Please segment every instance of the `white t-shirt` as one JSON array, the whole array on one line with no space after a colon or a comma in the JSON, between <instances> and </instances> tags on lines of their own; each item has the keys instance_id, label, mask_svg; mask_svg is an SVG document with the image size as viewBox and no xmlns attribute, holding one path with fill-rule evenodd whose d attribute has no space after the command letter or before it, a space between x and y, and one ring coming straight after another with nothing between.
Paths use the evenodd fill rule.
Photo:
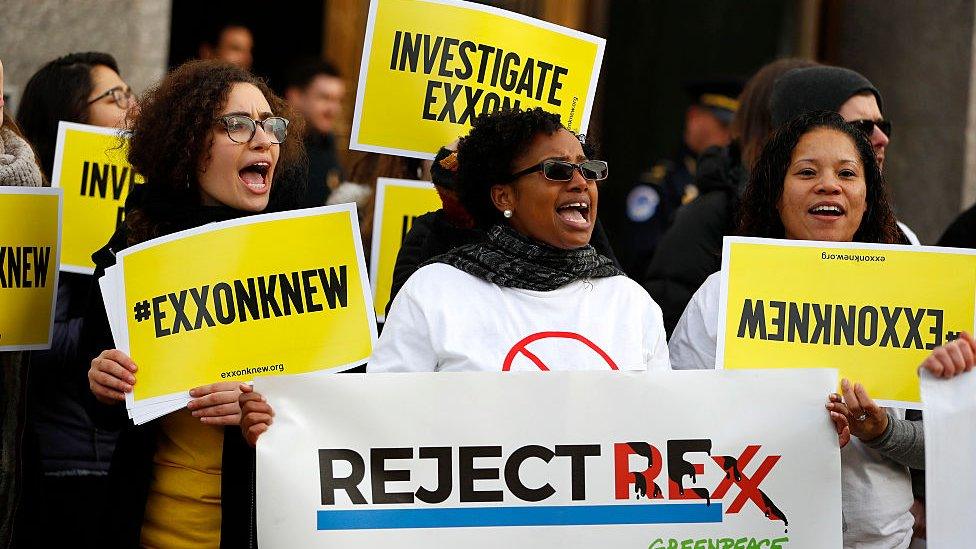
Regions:
<instances>
[{"instance_id":1,"label":"white t-shirt","mask_svg":"<svg viewBox=\"0 0 976 549\"><path fill-rule=\"evenodd\" d=\"M907 468L882 456L853 437L851 441L841 452L841 460L844 539L844 548L869 549L901 549L910 546L914 521L910 511L913 499L910 476ZM721 272L710 275L692 298L682 315L669 341L672 368L677 369L713 369L715 365L720 302ZM904 410L894 409L895 416L904 419ZM822 409L812 413L827 413Z\"/></svg>"},{"instance_id":2,"label":"white t-shirt","mask_svg":"<svg viewBox=\"0 0 976 549\"><path fill-rule=\"evenodd\" d=\"M554 291L535 291L501 287L444 264L431 264L420 269L411 276L395 298L383 330L367 367L368 372L595 370L668 370L670 366L661 310L640 285L623 276L576 281Z\"/></svg>"}]
</instances>

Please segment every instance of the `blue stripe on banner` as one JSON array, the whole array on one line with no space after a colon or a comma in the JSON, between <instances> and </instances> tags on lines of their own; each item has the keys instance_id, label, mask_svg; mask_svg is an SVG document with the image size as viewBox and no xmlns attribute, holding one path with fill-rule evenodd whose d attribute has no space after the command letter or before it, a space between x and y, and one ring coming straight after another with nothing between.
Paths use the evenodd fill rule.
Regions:
<instances>
[{"instance_id":1,"label":"blue stripe on banner","mask_svg":"<svg viewBox=\"0 0 976 549\"><path fill-rule=\"evenodd\" d=\"M704 504L632 504L626 505L486 507L352 510L318 510L317 515L317 530L352 530L375 529L485 527L524 526L553 526L684 523L717 523L722 521L722 503L715 502L710 505Z\"/></svg>"}]
</instances>

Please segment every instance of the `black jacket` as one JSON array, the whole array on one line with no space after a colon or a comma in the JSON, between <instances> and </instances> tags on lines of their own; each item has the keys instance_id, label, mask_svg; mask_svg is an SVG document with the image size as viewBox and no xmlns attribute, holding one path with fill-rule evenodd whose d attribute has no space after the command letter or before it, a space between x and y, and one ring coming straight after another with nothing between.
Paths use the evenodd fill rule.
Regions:
<instances>
[{"instance_id":1,"label":"black jacket","mask_svg":"<svg viewBox=\"0 0 976 549\"><path fill-rule=\"evenodd\" d=\"M304 188L304 193L301 198L299 207L305 208L323 206L331 193L329 182L330 177L334 178L337 183L342 182L344 175L336 149L334 136L330 134L323 135L310 130L305 140L305 146L308 163L307 183Z\"/></svg>"},{"instance_id":2,"label":"black jacket","mask_svg":"<svg viewBox=\"0 0 976 549\"><path fill-rule=\"evenodd\" d=\"M968 209L958 216L949 226L939 240L937 245L941 246L967 248L976 248L976 205Z\"/></svg>"},{"instance_id":3,"label":"black jacket","mask_svg":"<svg viewBox=\"0 0 976 549\"><path fill-rule=\"evenodd\" d=\"M32 352L31 362L32 366L28 384L28 439L34 464L40 468L36 473L103 474L108 471L117 436L115 431L100 429L95 426L86 409L87 387L79 387L72 369L78 364L76 358L83 320L91 291L95 290L93 276L62 271L59 276L52 349Z\"/></svg>"},{"instance_id":4,"label":"black jacket","mask_svg":"<svg viewBox=\"0 0 976 549\"><path fill-rule=\"evenodd\" d=\"M485 232L475 228L468 229L455 226L450 220L444 209L418 216L413 222L410 230L407 234L398 253L394 268L391 293L386 312L388 314L394 298L410 276L425 262L456 247L478 242L486 238ZM611 248L601 222L597 220L591 238L591 243L598 252L612 260L615 266L620 266Z\"/></svg>"},{"instance_id":5,"label":"black jacket","mask_svg":"<svg viewBox=\"0 0 976 549\"><path fill-rule=\"evenodd\" d=\"M721 269L722 241L724 236L733 234L735 227L735 212L740 191L744 188L748 175L741 163L737 146L726 148L713 147L705 151L699 159L695 183L699 190L699 197L679 209L672 225L660 240L647 272L641 283L662 309L666 332L670 335L691 298L708 276Z\"/></svg>"},{"instance_id":6,"label":"black jacket","mask_svg":"<svg viewBox=\"0 0 976 549\"><path fill-rule=\"evenodd\" d=\"M145 507L153 473L153 464L159 427L156 421L135 427L127 418L123 404L107 406L98 402L87 388L87 364L103 350L115 347L100 291L91 293L82 331L79 372L84 379L78 379L86 389L88 407L97 426L121 430L109 472L109 494L104 512L104 534L99 547L112 548L139 547ZM255 498L254 471L255 453L246 443L238 427L225 427L221 482L221 548L256 547ZM115 264L115 254L127 246L124 228L116 232L108 244L93 255L96 266L95 279L102 276L106 268ZM172 230L202 225L202 220L184 218Z\"/></svg>"}]
</instances>

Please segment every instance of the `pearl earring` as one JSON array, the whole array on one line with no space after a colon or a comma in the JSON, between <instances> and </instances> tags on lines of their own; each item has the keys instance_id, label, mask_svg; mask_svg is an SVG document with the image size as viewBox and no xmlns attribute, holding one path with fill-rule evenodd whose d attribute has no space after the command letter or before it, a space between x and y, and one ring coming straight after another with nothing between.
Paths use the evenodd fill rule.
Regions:
<instances>
[{"instance_id":1,"label":"pearl earring","mask_svg":"<svg viewBox=\"0 0 976 549\"><path fill-rule=\"evenodd\" d=\"M513 215L513 211L509 209L507 209L503 211L503 216L506 218L511 218Z\"/></svg>"}]
</instances>

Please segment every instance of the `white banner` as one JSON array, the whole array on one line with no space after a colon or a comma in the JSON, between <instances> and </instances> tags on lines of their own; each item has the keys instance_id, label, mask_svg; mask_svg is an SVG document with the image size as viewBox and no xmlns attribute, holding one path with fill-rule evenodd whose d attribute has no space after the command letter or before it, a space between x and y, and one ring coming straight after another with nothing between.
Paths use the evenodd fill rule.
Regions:
<instances>
[{"instance_id":1,"label":"white banner","mask_svg":"<svg viewBox=\"0 0 976 549\"><path fill-rule=\"evenodd\" d=\"M927 544L932 548L955 547L970 547L976 537L976 524L972 517L972 503L976 498L976 471L972 466L976 453L976 373L963 374L948 380L933 378L927 371L921 374L921 392L925 410L924 422L926 473L926 524Z\"/></svg>"},{"instance_id":2,"label":"white banner","mask_svg":"<svg viewBox=\"0 0 976 549\"><path fill-rule=\"evenodd\" d=\"M274 423L259 441L257 453L258 532L260 547L537 548L630 547L644 549L701 548L821 548L841 546L840 458L836 435L823 406L836 381L836 370L775 371L473 373L304 375L256 379L255 386L275 409Z\"/></svg>"}]
</instances>

